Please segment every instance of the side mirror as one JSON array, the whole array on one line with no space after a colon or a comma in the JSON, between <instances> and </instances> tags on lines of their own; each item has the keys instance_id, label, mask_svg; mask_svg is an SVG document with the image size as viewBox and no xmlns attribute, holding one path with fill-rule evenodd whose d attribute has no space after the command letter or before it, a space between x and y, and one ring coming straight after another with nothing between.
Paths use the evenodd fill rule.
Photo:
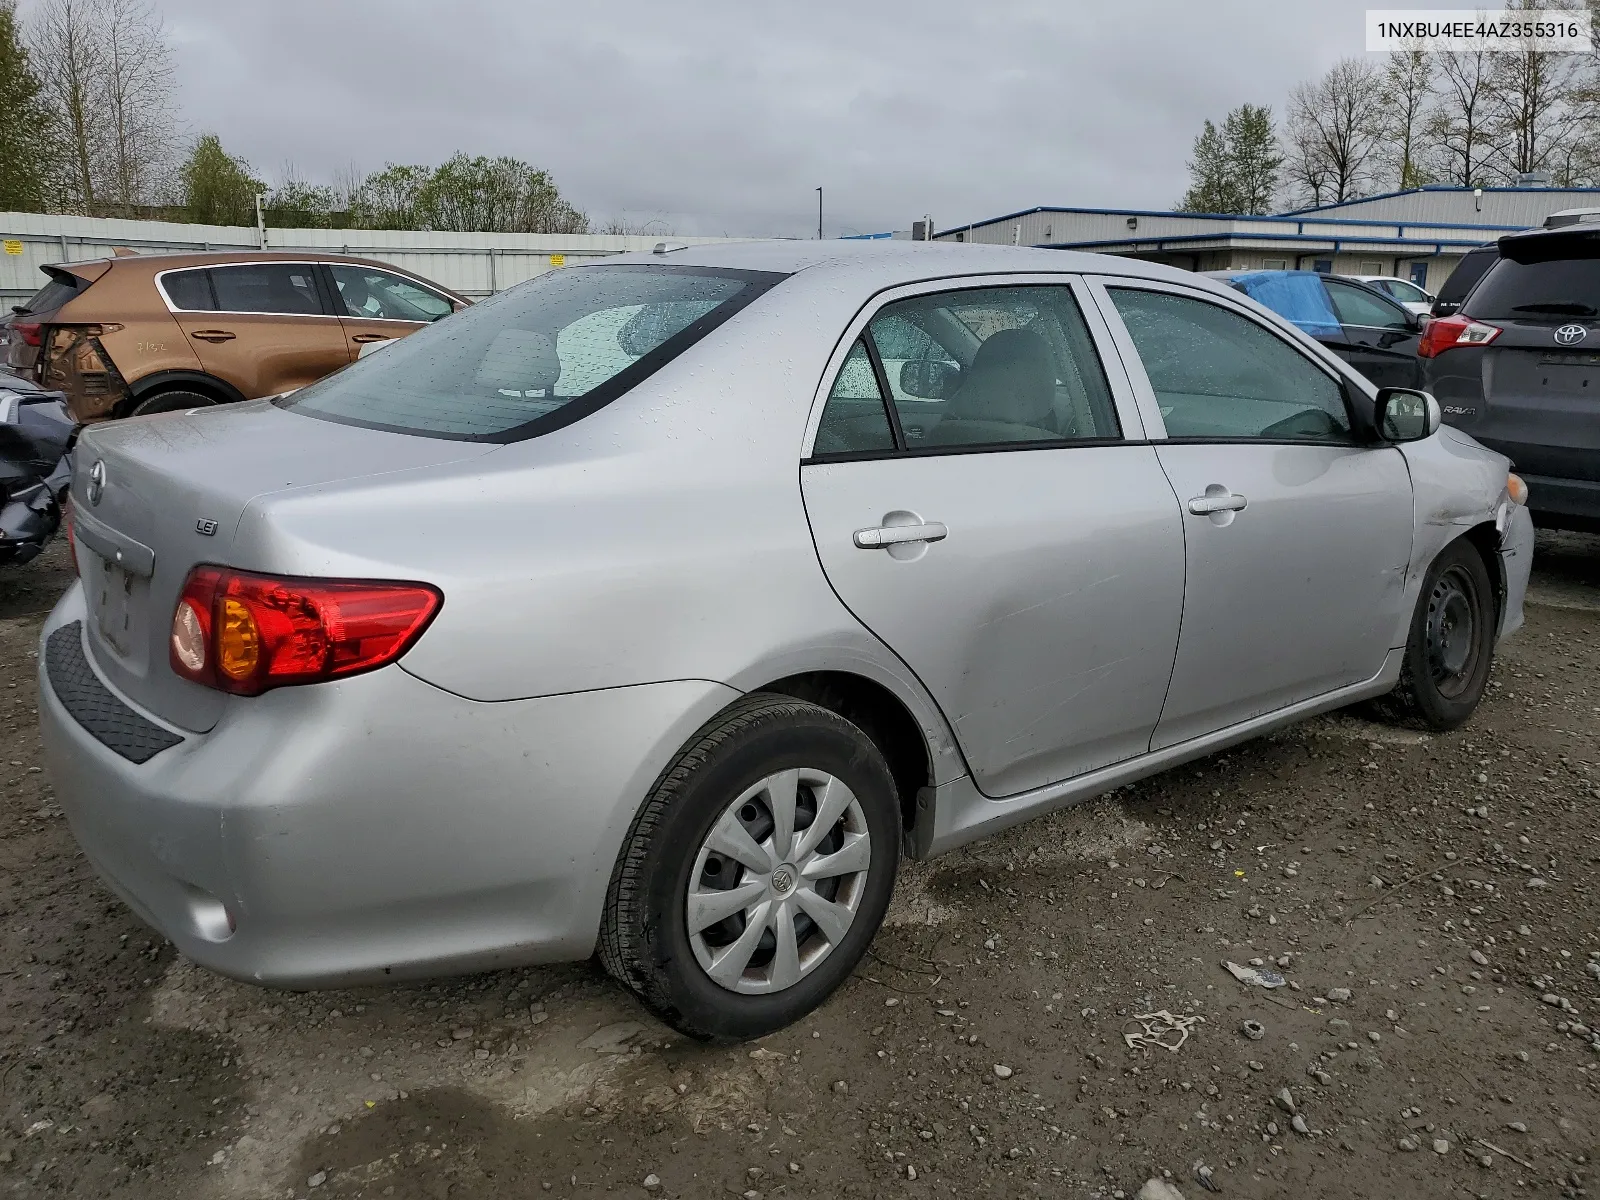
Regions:
<instances>
[{"instance_id":1,"label":"side mirror","mask_svg":"<svg viewBox=\"0 0 1600 1200\"><path fill-rule=\"evenodd\" d=\"M907 395L923 399L945 400L954 390L954 386L960 374L960 368L944 361L929 359L906 360L901 366L899 376L900 390Z\"/></svg>"},{"instance_id":2,"label":"side mirror","mask_svg":"<svg viewBox=\"0 0 1600 1200\"><path fill-rule=\"evenodd\" d=\"M1442 412L1436 399L1428 393L1411 389L1388 387L1379 390L1375 405L1376 428L1385 440L1394 443L1418 441L1433 435L1442 425Z\"/></svg>"}]
</instances>

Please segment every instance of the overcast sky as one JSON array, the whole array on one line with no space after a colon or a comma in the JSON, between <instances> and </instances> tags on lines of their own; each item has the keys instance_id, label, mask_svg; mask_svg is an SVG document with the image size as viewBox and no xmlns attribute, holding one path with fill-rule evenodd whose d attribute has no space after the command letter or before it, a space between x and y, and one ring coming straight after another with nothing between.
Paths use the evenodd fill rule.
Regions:
<instances>
[{"instance_id":1,"label":"overcast sky","mask_svg":"<svg viewBox=\"0 0 1600 1200\"><path fill-rule=\"evenodd\" d=\"M1275 3L1264 0L1116 0L1091 6L1076 0L815 0L787 6L728 0L517 2L513 0L272 0L268 3L159 0L177 55L182 115L191 132L212 131L270 181L291 161L302 176L328 181L340 168L376 169L388 161L435 163L455 152L516 155L550 171L565 195L600 221L616 215L683 234L814 236L817 185L824 185L826 234L903 229L925 212L942 228L1040 204L1169 208L1186 188L1185 162L1201 122L1247 100L1282 111L1289 87L1362 48L1363 0Z\"/></svg>"}]
</instances>

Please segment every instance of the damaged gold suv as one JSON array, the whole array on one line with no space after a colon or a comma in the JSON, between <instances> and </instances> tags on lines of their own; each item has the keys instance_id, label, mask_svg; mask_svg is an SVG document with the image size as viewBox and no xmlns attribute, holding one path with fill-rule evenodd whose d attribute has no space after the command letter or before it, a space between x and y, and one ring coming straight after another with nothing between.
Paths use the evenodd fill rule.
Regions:
<instances>
[{"instance_id":1,"label":"damaged gold suv","mask_svg":"<svg viewBox=\"0 0 1600 1200\"><path fill-rule=\"evenodd\" d=\"M7 366L67 395L72 415L81 422L198 407L284 393L302 387L355 360L365 344L396 339L465 307L469 301L432 282L388 265L350 257L289 252L238 252L123 256L44 267L50 282L25 304L16 307L5 326Z\"/></svg>"}]
</instances>

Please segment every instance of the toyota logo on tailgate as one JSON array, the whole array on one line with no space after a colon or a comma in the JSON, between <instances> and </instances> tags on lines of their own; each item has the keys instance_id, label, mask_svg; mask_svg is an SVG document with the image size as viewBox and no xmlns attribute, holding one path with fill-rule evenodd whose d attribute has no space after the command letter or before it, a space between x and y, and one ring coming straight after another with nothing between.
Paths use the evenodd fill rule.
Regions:
<instances>
[{"instance_id":1,"label":"toyota logo on tailgate","mask_svg":"<svg viewBox=\"0 0 1600 1200\"><path fill-rule=\"evenodd\" d=\"M1584 340L1588 332L1587 327L1577 324L1566 324L1554 330L1554 340L1559 344L1565 346L1575 345Z\"/></svg>"}]
</instances>

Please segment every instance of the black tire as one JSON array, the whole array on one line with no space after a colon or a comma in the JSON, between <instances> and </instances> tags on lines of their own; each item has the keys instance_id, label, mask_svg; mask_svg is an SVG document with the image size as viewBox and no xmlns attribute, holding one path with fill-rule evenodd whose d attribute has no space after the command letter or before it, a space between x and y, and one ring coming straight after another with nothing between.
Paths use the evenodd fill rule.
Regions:
<instances>
[{"instance_id":1,"label":"black tire","mask_svg":"<svg viewBox=\"0 0 1600 1200\"><path fill-rule=\"evenodd\" d=\"M1479 551L1462 538L1443 549L1427 572L1410 628L1401 675L1395 690L1376 704L1378 714L1390 720L1441 732L1458 728L1470 718L1483 697L1492 664L1498 611L1493 581Z\"/></svg>"},{"instance_id":2,"label":"black tire","mask_svg":"<svg viewBox=\"0 0 1600 1200\"><path fill-rule=\"evenodd\" d=\"M173 412L216 405L218 401L211 395L191 390L175 389L155 393L137 401L127 415L139 416Z\"/></svg>"},{"instance_id":3,"label":"black tire","mask_svg":"<svg viewBox=\"0 0 1600 1200\"><path fill-rule=\"evenodd\" d=\"M737 1041L762 1036L793 1023L822 1003L850 974L878 930L892 894L900 853L900 816L893 779L879 750L859 728L827 709L788 697L757 692L738 701L699 730L657 780L628 833L611 876L598 953L607 972L635 992L658 1017L681 1032L702 1040ZM796 984L761 995L738 994L714 982L694 955L687 923L687 891L702 844L732 802L772 773L795 768L819 770L840 780L856 795L870 835L870 861L855 917L840 940Z\"/></svg>"}]
</instances>

